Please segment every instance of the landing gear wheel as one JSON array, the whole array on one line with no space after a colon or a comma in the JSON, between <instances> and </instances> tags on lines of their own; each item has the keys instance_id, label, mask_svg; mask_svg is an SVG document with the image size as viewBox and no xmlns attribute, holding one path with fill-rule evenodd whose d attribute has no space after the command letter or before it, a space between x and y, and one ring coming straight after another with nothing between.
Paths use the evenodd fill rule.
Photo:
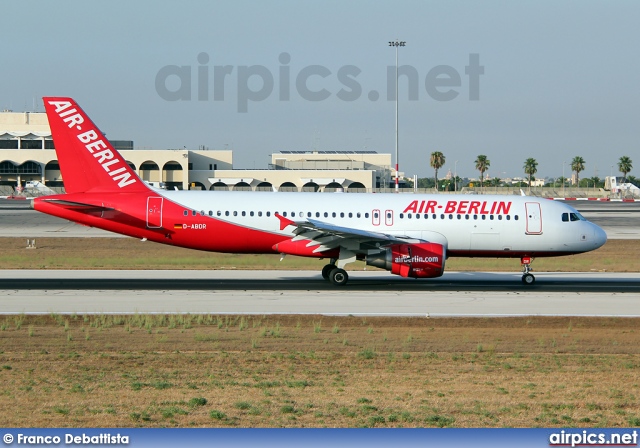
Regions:
<instances>
[{"instance_id":1,"label":"landing gear wheel","mask_svg":"<svg viewBox=\"0 0 640 448\"><path fill-rule=\"evenodd\" d=\"M535 280L535 278L533 274L527 273L522 276L522 282L526 285L530 285L534 284Z\"/></svg>"},{"instance_id":2,"label":"landing gear wheel","mask_svg":"<svg viewBox=\"0 0 640 448\"><path fill-rule=\"evenodd\" d=\"M345 286L348 280L348 276L347 272L343 269L339 268L335 268L330 272L329 276L331 283L332 283L337 286Z\"/></svg>"},{"instance_id":3,"label":"landing gear wheel","mask_svg":"<svg viewBox=\"0 0 640 448\"><path fill-rule=\"evenodd\" d=\"M330 279L330 274L332 270L336 268L335 264L328 264L324 266L322 270L322 276L325 280L329 281Z\"/></svg>"}]
</instances>

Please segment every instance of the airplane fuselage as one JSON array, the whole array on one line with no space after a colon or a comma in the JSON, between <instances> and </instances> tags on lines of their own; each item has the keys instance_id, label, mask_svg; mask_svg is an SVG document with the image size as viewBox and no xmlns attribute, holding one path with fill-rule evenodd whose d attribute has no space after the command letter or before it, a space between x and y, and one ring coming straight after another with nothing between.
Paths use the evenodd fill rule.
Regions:
<instances>
[{"instance_id":1,"label":"airplane fuselage","mask_svg":"<svg viewBox=\"0 0 640 448\"><path fill-rule=\"evenodd\" d=\"M91 213L77 207L66 207L36 200L36 209L84 224L131 236L169 244L210 251L238 253L278 253L273 245L293 237L291 225L282 229L277 214L293 221L316 220L327 224L381 233L411 240L432 241L447 245L449 256L515 257L564 255L589 251L600 246L607 240L603 230L588 221L571 217L580 216L571 206L542 198L518 196L389 194L224 192L198 191L150 191L149 194L120 194L117 202L114 196L95 193L49 196L44 199L58 198L114 209Z\"/></svg>"}]
</instances>

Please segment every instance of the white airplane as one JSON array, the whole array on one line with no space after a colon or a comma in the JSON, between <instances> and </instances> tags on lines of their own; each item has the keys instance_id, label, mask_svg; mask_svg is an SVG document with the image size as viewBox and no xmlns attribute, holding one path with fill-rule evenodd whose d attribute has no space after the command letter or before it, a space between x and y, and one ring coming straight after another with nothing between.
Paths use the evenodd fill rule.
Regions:
<instances>
[{"instance_id":1,"label":"white airplane","mask_svg":"<svg viewBox=\"0 0 640 448\"><path fill-rule=\"evenodd\" d=\"M285 254L331 260L322 270L323 277L336 285L345 285L349 279L344 265L359 260L403 277L432 278L442 276L447 257L483 257L520 259L523 270L522 283L533 284L535 280L529 268L534 257L549 257L581 253L600 248L606 241L606 233L566 204L540 198L517 196L423 195L414 194L272 193L201 191L172 191L151 188L140 179L72 98L45 97L44 101L67 194L39 197L32 201L36 210L86 225L154 242L209 251L236 253Z\"/></svg>"}]
</instances>

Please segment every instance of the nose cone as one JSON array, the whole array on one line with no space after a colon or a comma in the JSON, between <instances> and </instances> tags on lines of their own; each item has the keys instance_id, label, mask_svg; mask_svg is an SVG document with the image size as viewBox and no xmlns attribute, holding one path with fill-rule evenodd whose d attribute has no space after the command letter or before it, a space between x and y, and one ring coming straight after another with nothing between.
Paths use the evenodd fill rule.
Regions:
<instances>
[{"instance_id":1,"label":"nose cone","mask_svg":"<svg viewBox=\"0 0 640 448\"><path fill-rule=\"evenodd\" d=\"M606 243L607 239L607 237L606 233L603 229L598 226L594 224L592 224L594 228L594 238L595 248L598 248L602 246Z\"/></svg>"}]
</instances>

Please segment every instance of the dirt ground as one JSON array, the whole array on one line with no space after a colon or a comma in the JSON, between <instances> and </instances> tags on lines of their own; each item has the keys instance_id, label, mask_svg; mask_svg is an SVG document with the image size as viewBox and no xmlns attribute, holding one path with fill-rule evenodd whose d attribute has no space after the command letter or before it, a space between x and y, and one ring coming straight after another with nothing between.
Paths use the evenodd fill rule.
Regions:
<instances>
[{"instance_id":1,"label":"dirt ground","mask_svg":"<svg viewBox=\"0 0 640 448\"><path fill-rule=\"evenodd\" d=\"M26 249L26 238L0 238L0 268L5 269L295 269L320 270L326 261L290 256L280 262L280 255L241 255L204 252L136 240L131 238L40 238L36 240L37 249ZM610 240L602 248L588 253L563 257L536 259L533 264L534 271L545 272L585 272L593 271L640 272L637 255L640 251L640 240ZM449 258L446 264L446 270L489 271L520 271L520 259L491 259ZM357 262L346 266L351 270L361 270L365 268L364 262ZM368 270L376 269L369 266Z\"/></svg>"},{"instance_id":2,"label":"dirt ground","mask_svg":"<svg viewBox=\"0 0 640 448\"><path fill-rule=\"evenodd\" d=\"M69 316L54 315L36 316L0 316L0 419L4 426L47 427L202 427L411 427L434 426L463 427L640 426L640 337L640 319L604 318L512 318L492 319L374 318L307 316L113 315Z\"/></svg>"}]
</instances>

